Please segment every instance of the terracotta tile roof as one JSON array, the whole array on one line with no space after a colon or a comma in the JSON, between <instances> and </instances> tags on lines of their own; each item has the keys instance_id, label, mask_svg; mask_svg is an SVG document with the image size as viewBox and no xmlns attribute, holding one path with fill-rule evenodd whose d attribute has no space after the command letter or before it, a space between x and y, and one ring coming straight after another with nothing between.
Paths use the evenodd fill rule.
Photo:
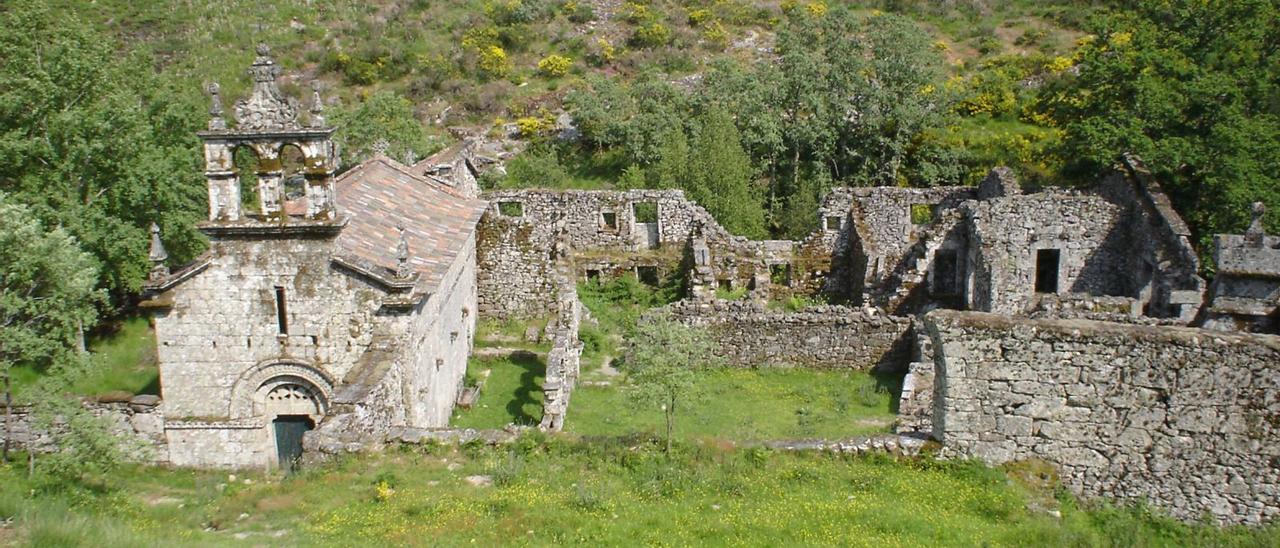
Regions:
<instances>
[{"instance_id":1,"label":"terracotta tile roof","mask_svg":"<svg viewBox=\"0 0 1280 548\"><path fill-rule=\"evenodd\" d=\"M340 252L394 272L397 266L398 226L405 227L409 248L410 264L420 275L418 286L420 290L434 291L472 233L487 205L483 200L465 198L446 186L411 173L410 168L379 154L345 173L336 181L337 203L341 214L349 217L349 223L343 230L337 241Z\"/></svg>"}]
</instances>

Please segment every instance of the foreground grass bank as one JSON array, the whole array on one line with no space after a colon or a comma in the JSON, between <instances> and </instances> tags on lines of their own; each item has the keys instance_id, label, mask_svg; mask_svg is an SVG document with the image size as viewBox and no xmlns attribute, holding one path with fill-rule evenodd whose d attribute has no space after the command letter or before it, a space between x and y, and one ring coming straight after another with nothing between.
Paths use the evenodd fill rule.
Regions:
<instances>
[{"instance_id":1,"label":"foreground grass bank","mask_svg":"<svg viewBox=\"0 0 1280 548\"><path fill-rule=\"evenodd\" d=\"M66 487L50 491L24 477L19 468L0 466L0 521L13 516L13 525L0 529L0 544L55 546L261 544L314 545L805 545L992 545L999 546L1202 545L1275 546L1279 531L1231 529L1184 525L1135 509L1080 508L1068 497L1026 486L1003 471L974 464L771 452L755 449L726 450L711 445L683 444L669 457L648 439L580 441L531 436L508 448L403 447L314 467L291 477L128 468L90 489Z\"/></svg>"}]
</instances>

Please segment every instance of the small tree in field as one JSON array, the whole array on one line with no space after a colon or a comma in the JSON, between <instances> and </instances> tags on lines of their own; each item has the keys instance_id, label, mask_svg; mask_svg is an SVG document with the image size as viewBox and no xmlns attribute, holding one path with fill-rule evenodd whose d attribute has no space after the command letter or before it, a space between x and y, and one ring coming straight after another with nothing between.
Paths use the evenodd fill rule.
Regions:
<instances>
[{"instance_id":1,"label":"small tree in field","mask_svg":"<svg viewBox=\"0 0 1280 548\"><path fill-rule=\"evenodd\" d=\"M664 312L647 317L637 325L632 335L630 352L628 357L629 383L625 389L629 398L638 408L649 409L657 405L664 413L666 429L666 452L670 453L677 410L701 391L695 370L712 366L711 344L705 331L683 325L673 320Z\"/></svg>"}]
</instances>

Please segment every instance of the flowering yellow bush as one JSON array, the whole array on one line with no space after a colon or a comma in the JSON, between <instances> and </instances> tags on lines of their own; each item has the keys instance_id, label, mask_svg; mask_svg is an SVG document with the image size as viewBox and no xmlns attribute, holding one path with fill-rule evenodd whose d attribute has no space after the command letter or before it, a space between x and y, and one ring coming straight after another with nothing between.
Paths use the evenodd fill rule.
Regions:
<instances>
[{"instance_id":1,"label":"flowering yellow bush","mask_svg":"<svg viewBox=\"0 0 1280 548\"><path fill-rule=\"evenodd\" d=\"M480 50L479 68L483 72L492 77L500 78L505 76L510 72L511 64L505 51L501 47L490 45Z\"/></svg>"},{"instance_id":2,"label":"flowering yellow bush","mask_svg":"<svg viewBox=\"0 0 1280 548\"><path fill-rule=\"evenodd\" d=\"M552 124L542 118L534 117L533 116L518 118L515 122L516 126L521 135L525 137L533 137L544 131L549 130Z\"/></svg>"},{"instance_id":3,"label":"flowering yellow bush","mask_svg":"<svg viewBox=\"0 0 1280 548\"><path fill-rule=\"evenodd\" d=\"M599 49L599 53L600 57L603 62L609 62L613 61L616 55L616 49L609 41L603 38L598 38L596 42Z\"/></svg>"},{"instance_id":4,"label":"flowering yellow bush","mask_svg":"<svg viewBox=\"0 0 1280 548\"><path fill-rule=\"evenodd\" d=\"M647 6L633 2L627 2L622 6L623 18L628 22L634 24L638 24L648 20L651 15Z\"/></svg>"},{"instance_id":5,"label":"flowering yellow bush","mask_svg":"<svg viewBox=\"0 0 1280 548\"><path fill-rule=\"evenodd\" d=\"M1065 71L1074 65L1072 59L1060 56L1054 58L1045 65L1045 69L1053 73L1059 73Z\"/></svg>"},{"instance_id":6,"label":"flowering yellow bush","mask_svg":"<svg viewBox=\"0 0 1280 548\"><path fill-rule=\"evenodd\" d=\"M387 502L391 498L395 491L386 480L380 480L375 487L375 499L379 502Z\"/></svg>"},{"instance_id":7,"label":"flowering yellow bush","mask_svg":"<svg viewBox=\"0 0 1280 548\"><path fill-rule=\"evenodd\" d=\"M1117 48L1122 48L1130 44L1133 36L1131 32L1119 32L1112 35L1109 41L1111 45Z\"/></svg>"},{"instance_id":8,"label":"flowering yellow bush","mask_svg":"<svg viewBox=\"0 0 1280 548\"><path fill-rule=\"evenodd\" d=\"M652 23L638 27L633 35L632 39L635 45L642 47L653 47L665 45L670 41L671 35L671 31L666 26L659 22Z\"/></svg>"},{"instance_id":9,"label":"flowering yellow bush","mask_svg":"<svg viewBox=\"0 0 1280 548\"><path fill-rule=\"evenodd\" d=\"M704 39L710 44L720 49L727 47L729 41L727 32L719 21L712 21L704 27L702 35Z\"/></svg>"},{"instance_id":10,"label":"flowering yellow bush","mask_svg":"<svg viewBox=\"0 0 1280 548\"><path fill-rule=\"evenodd\" d=\"M947 52L951 49L949 45L945 41L941 40L937 40L933 42L932 47L937 51L943 52Z\"/></svg>"},{"instance_id":11,"label":"flowering yellow bush","mask_svg":"<svg viewBox=\"0 0 1280 548\"><path fill-rule=\"evenodd\" d=\"M708 9L702 8L700 9L695 9L690 11L688 17L688 21L691 26L699 26L711 20L713 16L712 12Z\"/></svg>"},{"instance_id":12,"label":"flowering yellow bush","mask_svg":"<svg viewBox=\"0 0 1280 548\"><path fill-rule=\"evenodd\" d=\"M568 73L572 63L571 58L555 54L551 54L537 62L537 68L542 74L552 77L558 77L563 76Z\"/></svg>"},{"instance_id":13,"label":"flowering yellow bush","mask_svg":"<svg viewBox=\"0 0 1280 548\"><path fill-rule=\"evenodd\" d=\"M806 4L806 10L811 16L820 17L826 14L828 8L825 2L820 1L817 1Z\"/></svg>"}]
</instances>

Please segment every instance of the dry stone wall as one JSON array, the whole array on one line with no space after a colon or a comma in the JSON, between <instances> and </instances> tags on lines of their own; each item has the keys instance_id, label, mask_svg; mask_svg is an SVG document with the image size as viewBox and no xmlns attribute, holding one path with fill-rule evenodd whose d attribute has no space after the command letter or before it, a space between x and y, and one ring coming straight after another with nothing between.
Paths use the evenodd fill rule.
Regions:
<instances>
[{"instance_id":1,"label":"dry stone wall","mask_svg":"<svg viewBox=\"0 0 1280 548\"><path fill-rule=\"evenodd\" d=\"M1127 273L1116 265L1128 264L1129 234L1122 227L1124 209L1098 196L1055 192L1013 196L968 204L970 264L975 264L976 279L970 282L968 309L1009 314L1025 314L1036 290L1037 269L1048 267L1036 264L1039 252L1057 250L1056 283L1053 293L1085 293L1093 295L1126 295L1129 288Z\"/></svg>"},{"instance_id":2,"label":"dry stone wall","mask_svg":"<svg viewBox=\"0 0 1280 548\"><path fill-rule=\"evenodd\" d=\"M124 401L100 402L84 401L85 408L104 422L109 432L118 439L126 457L131 461L162 465L170 463L164 428L164 417L158 396L142 395ZM13 435L10 448L20 450L33 450L40 453L56 450L59 436L64 435L55 421L52 433L38 427L29 407L15 405L9 416L11 423L6 427L2 408L0 408L0 444L4 443L10 430Z\"/></svg>"},{"instance_id":3,"label":"dry stone wall","mask_svg":"<svg viewBox=\"0 0 1280 548\"><path fill-rule=\"evenodd\" d=\"M484 197L491 203L478 229L478 276L480 311L487 317L529 317L556 313L558 288L554 278L554 247L559 240L574 259L573 276L578 280L593 272L604 275L654 266L662 276L674 272L685 258L685 249L694 236L707 242L712 278L735 289L747 288L767 294L834 292L845 290L830 281L846 278L832 275L832 257L846 247L847 213L853 194L847 189L835 189L820 208L821 228L802 241L754 241L728 233L709 213L678 190L587 191L513 190L488 192ZM774 287L772 282L775 265L785 265L787 282Z\"/></svg>"},{"instance_id":4,"label":"dry stone wall","mask_svg":"<svg viewBox=\"0 0 1280 548\"><path fill-rule=\"evenodd\" d=\"M996 464L1038 458L1058 465L1063 482L1078 494L1131 501L1146 499L1182 519L1195 520L1208 513L1220 522L1257 524L1280 517L1280 349L1280 337L1221 333L1193 328L1140 326L1082 320L1028 320L982 313L934 311L923 320L933 345L935 366L933 434L948 450Z\"/></svg>"},{"instance_id":5,"label":"dry stone wall","mask_svg":"<svg viewBox=\"0 0 1280 548\"><path fill-rule=\"evenodd\" d=\"M666 307L674 319L688 325L707 329L717 349L717 356L732 366L800 366L813 368L866 370L876 367L900 370L909 360L912 349L911 320L842 306L818 306L799 312L770 311L754 302L714 300L697 301L685 300Z\"/></svg>"}]
</instances>

